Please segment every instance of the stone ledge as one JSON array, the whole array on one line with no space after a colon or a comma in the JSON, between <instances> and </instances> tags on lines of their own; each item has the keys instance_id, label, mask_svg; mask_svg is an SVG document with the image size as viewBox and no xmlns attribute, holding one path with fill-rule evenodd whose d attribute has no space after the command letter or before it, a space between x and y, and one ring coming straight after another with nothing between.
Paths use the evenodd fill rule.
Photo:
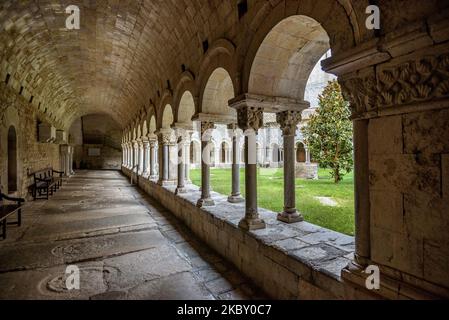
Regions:
<instances>
[{"instance_id":1,"label":"stone ledge","mask_svg":"<svg viewBox=\"0 0 449 320\"><path fill-rule=\"evenodd\" d=\"M275 299L343 299L348 296L365 298L370 296L365 293L361 294L341 279L341 270L347 266L353 257L354 245L354 238L305 222L301 222L288 225L278 221L275 213L265 209L260 209L260 215L267 224L267 229L246 232L238 228L239 221L244 216L245 204L229 204L225 196L211 192L216 205L205 209L196 207L196 203L200 196L199 187L192 185L187 185L188 194L175 195L175 186L160 187L155 181L139 178L139 186L148 194L157 200L181 220L198 236L221 255L230 261ZM129 177L130 171L124 168L123 173Z\"/></svg>"}]
</instances>

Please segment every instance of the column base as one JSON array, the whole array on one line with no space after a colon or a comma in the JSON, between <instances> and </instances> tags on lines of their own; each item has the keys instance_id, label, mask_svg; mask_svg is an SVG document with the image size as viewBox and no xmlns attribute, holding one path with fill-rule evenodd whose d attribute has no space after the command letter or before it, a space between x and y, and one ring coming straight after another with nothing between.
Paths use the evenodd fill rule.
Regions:
<instances>
[{"instance_id":1,"label":"column base","mask_svg":"<svg viewBox=\"0 0 449 320\"><path fill-rule=\"evenodd\" d=\"M189 180L185 180L185 184L192 184L192 182L189 178Z\"/></svg>"},{"instance_id":2,"label":"column base","mask_svg":"<svg viewBox=\"0 0 449 320\"><path fill-rule=\"evenodd\" d=\"M160 186L165 187L167 187L173 185L170 181L166 180L159 180L157 184Z\"/></svg>"},{"instance_id":3,"label":"column base","mask_svg":"<svg viewBox=\"0 0 449 320\"><path fill-rule=\"evenodd\" d=\"M260 219L249 219L245 218L241 220L239 224L239 228L240 228L247 231L257 230L266 228L266 224L264 220Z\"/></svg>"},{"instance_id":4,"label":"column base","mask_svg":"<svg viewBox=\"0 0 449 320\"><path fill-rule=\"evenodd\" d=\"M197 207L201 208L206 207L216 206L215 205L215 203L213 199L209 198L210 199L199 199L197 203Z\"/></svg>"},{"instance_id":5,"label":"column base","mask_svg":"<svg viewBox=\"0 0 449 320\"><path fill-rule=\"evenodd\" d=\"M148 179L153 181L157 181L158 180L158 176L156 175L151 176L151 174Z\"/></svg>"},{"instance_id":6,"label":"column base","mask_svg":"<svg viewBox=\"0 0 449 320\"><path fill-rule=\"evenodd\" d=\"M177 187L176 192L175 190L175 195L182 194L183 194L187 193L187 189L184 187Z\"/></svg>"},{"instance_id":7,"label":"column base","mask_svg":"<svg viewBox=\"0 0 449 320\"><path fill-rule=\"evenodd\" d=\"M296 212L283 212L278 214L277 219L279 221L290 224L293 223L302 222L304 221L304 217L299 212L295 211Z\"/></svg>"},{"instance_id":8,"label":"column base","mask_svg":"<svg viewBox=\"0 0 449 320\"><path fill-rule=\"evenodd\" d=\"M245 199L240 195L232 195L228 197L228 202L235 204L237 203L241 203L245 202Z\"/></svg>"}]
</instances>

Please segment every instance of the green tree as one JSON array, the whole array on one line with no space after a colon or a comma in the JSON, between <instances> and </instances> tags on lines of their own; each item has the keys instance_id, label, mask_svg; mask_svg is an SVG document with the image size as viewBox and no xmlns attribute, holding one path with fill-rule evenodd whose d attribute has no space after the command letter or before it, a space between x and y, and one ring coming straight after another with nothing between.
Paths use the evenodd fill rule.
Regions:
<instances>
[{"instance_id":1,"label":"green tree","mask_svg":"<svg viewBox=\"0 0 449 320\"><path fill-rule=\"evenodd\" d=\"M345 173L351 172L353 165L353 127L350 118L351 114L348 102L343 99L340 86L337 81L331 81L323 91L319 98L319 107L306 126L302 130L306 142L314 159L319 163L321 167L332 169L332 175L336 184L342 180Z\"/></svg>"}]
</instances>

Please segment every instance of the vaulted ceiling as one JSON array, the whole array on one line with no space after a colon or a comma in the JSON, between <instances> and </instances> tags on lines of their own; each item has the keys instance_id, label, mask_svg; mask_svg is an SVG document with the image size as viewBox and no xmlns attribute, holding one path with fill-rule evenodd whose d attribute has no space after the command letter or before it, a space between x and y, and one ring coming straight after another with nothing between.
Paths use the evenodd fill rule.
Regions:
<instances>
[{"instance_id":1,"label":"vaulted ceiling","mask_svg":"<svg viewBox=\"0 0 449 320\"><path fill-rule=\"evenodd\" d=\"M130 120L137 110L147 103L161 87L166 89L170 74L179 74L185 61L199 61L203 53L202 42L213 33L219 33L220 23L235 16L230 14L230 2L191 0L59 0L13 1L0 2L0 56L2 67L32 95L44 103L40 107L54 119L69 122L82 115L93 113L106 112L123 124ZM74 4L80 8L81 30L69 30L65 28L67 16L66 7Z\"/></svg>"}]
</instances>

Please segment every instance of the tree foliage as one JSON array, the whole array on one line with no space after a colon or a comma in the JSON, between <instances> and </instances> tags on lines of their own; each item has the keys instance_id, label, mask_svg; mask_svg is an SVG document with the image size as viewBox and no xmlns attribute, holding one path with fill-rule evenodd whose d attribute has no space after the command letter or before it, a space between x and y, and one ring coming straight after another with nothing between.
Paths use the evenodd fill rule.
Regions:
<instances>
[{"instance_id":1,"label":"tree foliage","mask_svg":"<svg viewBox=\"0 0 449 320\"><path fill-rule=\"evenodd\" d=\"M351 114L348 102L344 100L339 83L335 80L330 82L319 97L319 107L308 123L303 129L304 138L311 152L313 158L323 167L332 169L332 175L336 183L341 181L345 173L351 172L353 165L353 126L350 118Z\"/></svg>"}]
</instances>

